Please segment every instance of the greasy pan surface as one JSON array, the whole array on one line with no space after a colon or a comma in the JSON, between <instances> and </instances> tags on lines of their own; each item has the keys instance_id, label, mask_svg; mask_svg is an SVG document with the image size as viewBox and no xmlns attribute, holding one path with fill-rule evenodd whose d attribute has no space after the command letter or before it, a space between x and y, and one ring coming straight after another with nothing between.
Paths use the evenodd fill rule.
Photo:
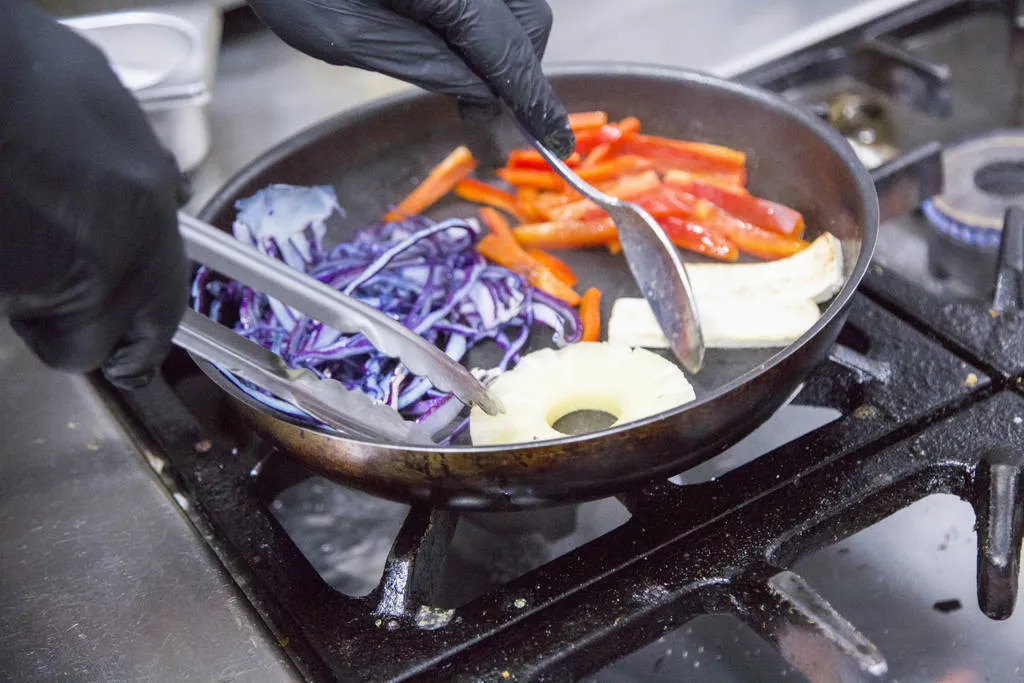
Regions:
<instances>
[{"instance_id":1,"label":"greasy pan surface","mask_svg":"<svg viewBox=\"0 0 1024 683\"><path fill-rule=\"evenodd\" d=\"M847 282L813 329L785 350L708 350L705 368L692 380L698 401L644 420L583 436L512 446L473 448L467 443L446 448L420 449L350 440L310 428L258 404L212 367L201 363L203 370L238 401L240 411L255 427L315 469L342 482L389 498L465 508L508 509L599 497L697 465L745 436L781 406L833 345L846 316L848 305L870 259L878 224L877 198L870 177L843 140L824 124L767 93L690 72L654 67L573 66L552 71L552 84L570 111L605 109L613 119L637 115L648 133L726 145L746 152L750 192L795 207L805 215L808 240L828 230L842 241ZM293 138L256 160L213 198L200 216L223 229L231 229L235 202L272 183L334 185L347 216L330 225L329 243L345 240L400 199L457 144L468 144L483 164L500 165L505 151L525 145L510 123L491 131L470 130L460 123L451 102L435 96L414 93L342 114ZM623 259L600 250L559 252L580 277L579 292L592 285L603 290L602 312L605 322L615 298L639 295ZM433 218L473 214L475 209L452 198L427 212ZM531 338L531 349L547 345L551 335L538 330ZM486 363L491 355L486 350L469 354L469 365Z\"/></svg>"}]
</instances>

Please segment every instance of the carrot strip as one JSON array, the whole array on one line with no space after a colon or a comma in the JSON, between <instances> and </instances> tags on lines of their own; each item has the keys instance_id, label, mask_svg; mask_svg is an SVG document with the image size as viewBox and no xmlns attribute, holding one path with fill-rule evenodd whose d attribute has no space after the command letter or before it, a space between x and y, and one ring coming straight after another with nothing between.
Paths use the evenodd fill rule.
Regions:
<instances>
[{"instance_id":1,"label":"carrot strip","mask_svg":"<svg viewBox=\"0 0 1024 683\"><path fill-rule=\"evenodd\" d=\"M555 250L585 248L605 245L618 238L613 222L607 219L599 221L569 221L536 223L517 226L513 231L515 238L520 245L531 248Z\"/></svg>"},{"instance_id":2,"label":"carrot strip","mask_svg":"<svg viewBox=\"0 0 1024 683\"><path fill-rule=\"evenodd\" d=\"M559 191L566 187L565 183L558 175L551 171L515 168L499 168L495 173L500 179L515 187L527 187L539 190Z\"/></svg>"},{"instance_id":3,"label":"carrot strip","mask_svg":"<svg viewBox=\"0 0 1024 683\"><path fill-rule=\"evenodd\" d=\"M539 191L533 188L518 188L516 195L516 205L522 222L531 222L545 219L545 214L538 208L537 203L539 199Z\"/></svg>"},{"instance_id":4,"label":"carrot strip","mask_svg":"<svg viewBox=\"0 0 1024 683\"><path fill-rule=\"evenodd\" d=\"M512 150L509 154L506 164L507 169L550 171L552 170L547 161L534 150ZM578 166L581 162L581 155L575 152L564 162L571 168Z\"/></svg>"},{"instance_id":5,"label":"carrot strip","mask_svg":"<svg viewBox=\"0 0 1024 683\"><path fill-rule=\"evenodd\" d=\"M515 236L507 220L491 207L485 207L480 209L480 215L486 226L490 229L491 233L495 235L504 243L518 246Z\"/></svg>"},{"instance_id":6,"label":"carrot strip","mask_svg":"<svg viewBox=\"0 0 1024 683\"><path fill-rule=\"evenodd\" d=\"M596 342L600 340L601 325L600 308L601 292L595 288L589 288L583 295L580 307L580 315L582 323L582 341L587 342Z\"/></svg>"},{"instance_id":7,"label":"carrot strip","mask_svg":"<svg viewBox=\"0 0 1024 683\"><path fill-rule=\"evenodd\" d=\"M636 156L625 155L588 167L579 166L576 171L581 179L591 184L612 180L625 175L637 173L652 168L653 162ZM506 167L495 172L501 179L517 187L529 187L540 190L550 190L554 191L567 189L567 185L555 171L542 171L530 169L515 169Z\"/></svg>"},{"instance_id":8,"label":"carrot strip","mask_svg":"<svg viewBox=\"0 0 1024 683\"><path fill-rule=\"evenodd\" d=\"M508 223L496 210L490 207L485 207L480 210L481 217L492 232L480 240L477 246L478 251L487 259L524 276L530 284L540 290L573 306L579 305L581 299L578 293L559 279L552 271L532 257L518 244Z\"/></svg>"},{"instance_id":9,"label":"carrot strip","mask_svg":"<svg viewBox=\"0 0 1024 683\"><path fill-rule=\"evenodd\" d=\"M390 211L385 214L384 221L396 221L423 212L452 190L457 183L467 177L476 167L477 163L467 146L459 146L439 164L431 170L427 177L415 189Z\"/></svg>"},{"instance_id":10,"label":"carrot strip","mask_svg":"<svg viewBox=\"0 0 1024 683\"><path fill-rule=\"evenodd\" d=\"M636 117L631 116L624 119L617 124L616 125L622 135L627 136L638 134L641 128L641 121Z\"/></svg>"},{"instance_id":11,"label":"carrot strip","mask_svg":"<svg viewBox=\"0 0 1024 683\"><path fill-rule=\"evenodd\" d=\"M540 249L526 249L527 253L536 261L544 266L554 274L560 280L570 287L574 287L579 280L568 264L554 256Z\"/></svg>"},{"instance_id":12,"label":"carrot strip","mask_svg":"<svg viewBox=\"0 0 1024 683\"><path fill-rule=\"evenodd\" d=\"M457 196L466 201L489 206L499 209L512 216L521 222L523 219L515 196L481 181L470 178L461 181L455 185L454 191Z\"/></svg>"},{"instance_id":13,"label":"carrot strip","mask_svg":"<svg viewBox=\"0 0 1024 683\"><path fill-rule=\"evenodd\" d=\"M660 185L660 180L656 172L648 171L640 174L622 177L614 186L602 190L606 193L620 199L628 199ZM589 200L583 199L561 207L557 207L548 211L549 220L575 220L604 217L605 213Z\"/></svg>"},{"instance_id":14,"label":"carrot strip","mask_svg":"<svg viewBox=\"0 0 1024 683\"><path fill-rule=\"evenodd\" d=\"M598 128L607 124L608 120L607 112L601 111L592 111L590 112L581 112L569 114L568 118L570 127L575 132L577 132L588 129Z\"/></svg>"},{"instance_id":15,"label":"carrot strip","mask_svg":"<svg viewBox=\"0 0 1024 683\"><path fill-rule=\"evenodd\" d=\"M611 143L602 143L594 147L588 154L579 165L581 169L595 166L605 160L609 155L611 151Z\"/></svg>"},{"instance_id":16,"label":"carrot strip","mask_svg":"<svg viewBox=\"0 0 1024 683\"><path fill-rule=\"evenodd\" d=\"M801 238L804 228L804 219L800 213L787 206L700 181L684 174L667 174L666 181L678 185L693 195L709 201L733 216L760 228L791 237Z\"/></svg>"}]
</instances>

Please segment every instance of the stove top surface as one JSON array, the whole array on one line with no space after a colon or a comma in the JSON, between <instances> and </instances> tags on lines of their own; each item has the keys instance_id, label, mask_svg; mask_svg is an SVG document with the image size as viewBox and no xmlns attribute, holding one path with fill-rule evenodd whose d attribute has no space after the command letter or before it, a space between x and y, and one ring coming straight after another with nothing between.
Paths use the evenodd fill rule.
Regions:
<instances>
[{"instance_id":1,"label":"stove top surface","mask_svg":"<svg viewBox=\"0 0 1024 683\"><path fill-rule=\"evenodd\" d=\"M472 515L400 505L356 492L314 476L242 428L225 400L183 355L171 358L163 381L123 399L167 457L155 461L211 545L302 672L316 680L801 680L997 681L1021 679L1023 618L1014 614L1022 521L1018 496L1024 440L1024 336L1019 328L1024 262L1024 221L1004 228L1003 253L956 252L986 274L968 282L937 266L934 226L917 210L883 224L877 257L830 362L816 369L792 402L739 444L698 468L612 499L540 511ZM1020 126L1012 58L1018 44L1005 16L1017 3L931 1L741 76L818 110L855 142L869 166L887 159L906 160L931 141L949 143L999 127Z\"/></svg>"}]
</instances>

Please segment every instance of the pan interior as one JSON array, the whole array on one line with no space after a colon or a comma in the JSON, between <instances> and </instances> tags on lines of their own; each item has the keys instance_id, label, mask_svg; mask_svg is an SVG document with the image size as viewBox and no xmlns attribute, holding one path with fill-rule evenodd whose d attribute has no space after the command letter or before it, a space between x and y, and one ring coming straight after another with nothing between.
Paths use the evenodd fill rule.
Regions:
<instances>
[{"instance_id":1,"label":"pan interior","mask_svg":"<svg viewBox=\"0 0 1024 683\"><path fill-rule=\"evenodd\" d=\"M867 215L858 180L830 140L808 126L806 118L768 98L753 97L746 90L722 87L699 77L681 78L677 72L646 74L623 72L601 73L586 70L552 75L557 93L570 111L605 110L613 120L637 115L647 133L729 146L747 153L748 185L753 194L792 206L805 215L808 241L828 230L842 241L847 279L858 266ZM459 144L467 144L481 163L478 175L488 181L509 150L526 146L518 132L506 121L485 129L463 125L450 101L435 96L421 95L397 99L338 117L283 144L226 187L202 213L207 220L228 230L234 217L233 203L273 183L334 186L345 214L328 222L327 246L347 240L412 190L433 166ZM557 251L579 276L578 292L592 286L602 290L602 321L606 321L617 298L641 296L623 258L601 249ZM690 378L699 401L716 394L746 374L760 370L787 351L778 349L708 350L704 370ZM450 196L425 213L432 219L476 215L478 208ZM492 367L500 356L495 345L483 344L471 350L464 362L469 366ZM536 327L524 352L550 346L550 332ZM292 423L297 419L272 408L260 407ZM684 251L685 262L703 261L702 257ZM853 285L848 281L840 297L848 296ZM455 446L470 446L467 433Z\"/></svg>"}]
</instances>

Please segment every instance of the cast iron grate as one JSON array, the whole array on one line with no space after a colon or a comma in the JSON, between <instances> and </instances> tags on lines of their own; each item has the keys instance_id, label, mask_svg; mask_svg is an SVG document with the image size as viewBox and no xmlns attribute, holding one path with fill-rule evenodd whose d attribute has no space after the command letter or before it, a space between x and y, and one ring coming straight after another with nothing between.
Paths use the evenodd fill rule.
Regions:
<instances>
[{"instance_id":1,"label":"cast iron grate","mask_svg":"<svg viewBox=\"0 0 1024 683\"><path fill-rule=\"evenodd\" d=\"M797 558L857 531L931 492L950 492L966 497L980 512L980 524L993 526L984 548L1010 554L1019 531L1013 517L1017 463L1010 456L1024 436L1015 419L1024 416L1024 399L1012 393L992 394L990 378L875 303L858 296L842 338L841 363L828 363L814 372L795 402L836 408L840 418L712 482L683 487L661 482L619 497L632 514L623 526L454 610L436 608L448 544L459 520L456 512L412 508L395 541L380 585L364 598L350 598L328 587L273 517L267 505L277 493L310 474L242 432L216 433L201 425L164 381L126 396L129 408L155 441L194 521L305 675L316 680L490 678L562 680L590 673L702 613L737 614L787 654L781 633L795 630L828 643L837 661L869 674L884 672L883 656L796 576L785 571ZM985 559L980 603L989 614L1005 617L1013 606L1014 559ZM215 407L211 423L224 424ZM188 366L179 356L170 366Z\"/></svg>"}]
</instances>

